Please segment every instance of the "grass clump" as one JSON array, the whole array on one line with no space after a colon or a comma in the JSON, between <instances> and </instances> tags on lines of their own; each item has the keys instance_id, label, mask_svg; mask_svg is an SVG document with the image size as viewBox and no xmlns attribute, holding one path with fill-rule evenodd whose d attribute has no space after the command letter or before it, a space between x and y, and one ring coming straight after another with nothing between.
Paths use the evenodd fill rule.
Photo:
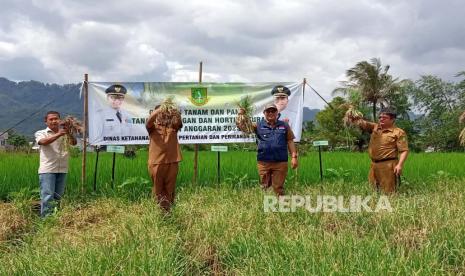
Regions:
<instances>
[{"instance_id":1,"label":"grass clump","mask_svg":"<svg viewBox=\"0 0 465 276\"><path fill-rule=\"evenodd\" d=\"M23 214L20 209L15 206L14 204L10 203L0 203L0 244L10 242L14 240L27 230L29 226L29 222Z\"/></svg>"}]
</instances>

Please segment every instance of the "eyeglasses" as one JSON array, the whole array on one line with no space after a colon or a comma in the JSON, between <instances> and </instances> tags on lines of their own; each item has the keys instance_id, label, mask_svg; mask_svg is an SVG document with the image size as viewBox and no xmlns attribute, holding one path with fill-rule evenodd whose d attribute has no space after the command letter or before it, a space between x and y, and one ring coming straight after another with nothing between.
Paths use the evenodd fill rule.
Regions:
<instances>
[{"instance_id":1,"label":"eyeglasses","mask_svg":"<svg viewBox=\"0 0 465 276\"><path fill-rule=\"evenodd\" d=\"M269 109L264 111L266 112L264 113L275 113L278 111L275 109Z\"/></svg>"}]
</instances>

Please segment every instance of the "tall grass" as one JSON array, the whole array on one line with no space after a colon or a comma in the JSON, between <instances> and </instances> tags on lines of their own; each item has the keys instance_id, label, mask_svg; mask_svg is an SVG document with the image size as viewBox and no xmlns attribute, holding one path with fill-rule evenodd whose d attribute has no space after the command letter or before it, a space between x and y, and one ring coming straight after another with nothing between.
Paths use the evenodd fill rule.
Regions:
<instances>
[{"instance_id":1,"label":"tall grass","mask_svg":"<svg viewBox=\"0 0 465 276\"><path fill-rule=\"evenodd\" d=\"M263 192L259 188L207 187L181 187L178 192L177 204L170 216L162 215L150 199L130 201L119 198L96 198L84 202L80 199L68 200L62 210L48 220L42 221L35 220L34 230L24 234L19 243L9 242L0 245L0 274L56 274L73 275L77 274L108 275L118 274L127 275L207 275L211 274L244 275L316 275L339 274L344 275L363 274L378 275L393 274L410 275L465 274L465 206L463 182L446 179L431 182L432 189L403 193L389 198L394 211L378 213L309 213L302 208L293 213L263 213ZM342 193L343 181L307 186L289 185L292 193L305 195L328 194L354 194L378 196L372 193L367 186L347 185Z\"/></svg>"},{"instance_id":2,"label":"tall grass","mask_svg":"<svg viewBox=\"0 0 465 276\"><path fill-rule=\"evenodd\" d=\"M406 163L403 183L398 194L388 197L394 212L368 213L310 213L301 208L294 213L264 213L263 208L264 192L258 188L255 156L254 152L229 152L221 154L222 180L218 185L216 181L216 153L200 152L198 184L192 184L193 152L185 152L178 179L176 206L170 215L162 214L150 197L150 188L146 168L147 153L142 151L134 160L117 155L115 190L110 188L112 154L101 153L98 171L98 193L91 193L92 188L95 153L88 156L86 195L79 194L80 168L81 158L71 158L67 192L57 213L46 220L41 220L30 209L31 198L38 199L37 182L38 155L1 154L0 196L12 202L0 204L0 265L0 275L56 274L63 275L89 274L96 275L197 275L220 274L240 275L339 274L343 275L362 274L382 275L387 274L415 275L465 274L465 201L464 168L465 158L464 154L412 154ZM285 186L288 194L309 195L357 195L378 197L366 183L369 161L366 154L331 152L323 153L325 181L319 182L318 153L312 152L301 158L299 172L290 172Z\"/></svg>"}]
</instances>

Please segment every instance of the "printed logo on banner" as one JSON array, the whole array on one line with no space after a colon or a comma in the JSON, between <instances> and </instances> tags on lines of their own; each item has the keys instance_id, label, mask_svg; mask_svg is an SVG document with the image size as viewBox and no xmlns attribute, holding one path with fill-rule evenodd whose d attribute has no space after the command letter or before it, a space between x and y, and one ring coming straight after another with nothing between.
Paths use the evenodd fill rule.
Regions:
<instances>
[{"instance_id":1,"label":"printed logo on banner","mask_svg":"<svg viewBox=\"0 0 465 276\"><path fill-rule=\"evenodd\" d=\"M197 106L201 106L205 105L208 101L209 99L207 95L207 88L205 87L194 87L192 88L191 89L191 96L190 100L193 104Z\"/></svg>"}]
</instances>

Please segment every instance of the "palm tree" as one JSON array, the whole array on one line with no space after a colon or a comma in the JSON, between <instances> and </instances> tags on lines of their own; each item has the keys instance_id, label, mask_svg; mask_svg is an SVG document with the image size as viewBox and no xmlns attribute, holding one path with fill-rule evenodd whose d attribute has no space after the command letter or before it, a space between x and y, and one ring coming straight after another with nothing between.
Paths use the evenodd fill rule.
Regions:
<instances>
[{"instance_id":1,"label":"palm tree","mask_svg":"<svg viewBox=\"0 0 465 276\"><path fill-rule=\"evenodd\" d=\"M398 82L397 78L394 79L388 72L390 65L382 66L379 58L373 58L369 61L371 62L365 61L358 62L352 69L347 70L346 74L348 81L342 82L343 87L337 88L333 91L333 95L339 93L346 95L351 91L355 89L361 93L363 101L372 104L373 116L373 120L376 120L376 109L378 102L382 109L387 103L386 98L392 93L394 93L400 90L402 82Z\"/></svg>"}]
</instances>

